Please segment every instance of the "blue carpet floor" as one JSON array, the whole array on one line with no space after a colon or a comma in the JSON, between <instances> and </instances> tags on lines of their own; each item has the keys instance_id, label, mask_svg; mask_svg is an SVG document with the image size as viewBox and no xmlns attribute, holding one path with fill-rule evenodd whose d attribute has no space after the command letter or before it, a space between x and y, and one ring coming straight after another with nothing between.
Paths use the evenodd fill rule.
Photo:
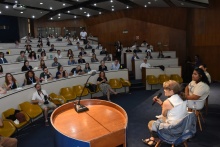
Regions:
<instances>
[{"instance_id":1,"label":"blue carpet floor","mask_svg":"<svg viewBox=\"0 0 220 147\"><path fill-rule=\"evenodd\" d=\"M150 136L150 134L147 128L147 125L150 120L156 119L155 116L161 113L161 107L156 104L152 107L152 97L156 95L159 91L136 90L131 92L131 94L119 94L115 96L112 96L111 101L119 105L124 108L128 115L127 140L127 147L146 147L146 145L141 142L141 138L146 138ZM188 143L188 147L220 147L220 103L220 98L219 100L220 93L219 88L220 90L220 83L215 83L211 85L211 91L209 99L209 111L208 116L205 116L205 122L207 123L203 124L204 131L202 132L198 129L195 137L191 139ZM18 138L18 147L54 147L54 130L51 126L46 128L44 125L44 121L45 120L41 119L36 122L37 126L33 127L22 132L23 133L29 133L25 135ZM171 146L166 144L162 144L162 147ZM160 99L166 99L163 95ZM100 99L105 99L104 97Z\"/></svg>"}]
</instances>

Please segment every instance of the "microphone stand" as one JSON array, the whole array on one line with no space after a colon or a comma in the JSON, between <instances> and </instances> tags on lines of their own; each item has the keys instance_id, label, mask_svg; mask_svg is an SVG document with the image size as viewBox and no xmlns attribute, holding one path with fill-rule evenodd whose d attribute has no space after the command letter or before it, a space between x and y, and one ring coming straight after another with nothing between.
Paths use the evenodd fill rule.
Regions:
<instances>
[{"instance_id":1,"label":"microphone stand","mask_svg":"<svg viewBox=\"0 0 220 147\"><path fill-rule=\"evenodd\" d=\"M81 94L79 98L78 103L76 103L74 104L75 110L77 113L84 112L90 110L85 106L80 104L81 98L85 88L87 84L89 79L90 79L90 77L95 75L96 73L97 72L93 72L89 77L86 82Z\"/></svg>"}]
</instances>

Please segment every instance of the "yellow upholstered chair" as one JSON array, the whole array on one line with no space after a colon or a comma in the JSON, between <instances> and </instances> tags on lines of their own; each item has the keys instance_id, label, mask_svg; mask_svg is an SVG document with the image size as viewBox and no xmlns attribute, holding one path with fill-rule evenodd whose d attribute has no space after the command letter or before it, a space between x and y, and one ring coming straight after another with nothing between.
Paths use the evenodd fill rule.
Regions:
<instances>
[{"instance_id":1,"label":"yellow upholstered chair","mask_svg":"<svg viewBox=\"0 0 220 147\"><path fill-rule=\"evenodd\" d=\"M147 75L146 80L149 85L151 85L151 91L152 89L152 85L157 85L159 83L157 78L153 75Z\"/></svg>"},{"instance_id":2,"label":"yellow upholstered chair","mask_svg":"<svg viewBox=\"0 0 220 147\"><path fill-rule=\"evenodd\" d=\"M63 87L65 88L61 88L60 91L60 95L62 95L66 100L67 101L73 100L76 99L76 95L73 91L71 87Z\"/></svg>"},{"instance_id":3,"label":"yellow upholstered chair","mask_svg":"<svg viewBox=\"0 0 220 147\"><path fill-rule=\"evenodd\" d=\"M182 83L183 81L182 77L181 77L177 74L171 74L170 76L170 80L173 80L179 83Z\"/></svg>"},{"instance_id":4,"label":"yellow upholstered chair","mask_svg":"<svg viewBox=\"0 0 220 147\"><path fill-rule=\"evenodd\" d=\"M126 87L128 87L128 89L131 85L130 81L126 80L122 78L120 78L120 83L121 81L123 88L124 86L125 92L126 94Z\"/></svg>"},{"instance_id":5,"label":"yellow upholstered chair","mask_svg":"<svg viewBox=\"0 0 220 147\"><path fill-rule=\"evenodd\" d=\"M158 77L159 84L163 84L165 82L169 80L169 76L168 76L165 74L160 74Z\"/></svg>"},{"instance_id":6,"label":"yellow upholstered chair","mask_svg":"<svg viewBox=\"0 0 220 147\"><path fill-rule=\"evenodd\" d=\"M24 102L20 104L19 105L20 109L26 113L31 119L31 121L32 123L34 119L38 117L42 114L43 114L43 112L40 106L36 104L32 104L29 102Z\"/></svg>"},{"instance_id":7,"label":"yellow upholstered chair","mask_svg":"<svg viewBox=\"0 0 220 147\"><path fill-rule=\"evenodd\" d=\"M4 120L3 123L3 127L0 127L0 134L5 137L9 137L15 133L16 132L16 128L10 121L6 120Z\"/></svg>"},{"instance_id":8,"label":"yellow upholstered chair","mask_svg":"<svg viewBox=\"0 0 220 147\"><path fill-rule=\"evenodd\" d=\"M51 93L50 95L49 93L50 101L57 105L61 105L65 103L66 103L66 99L61 95L58 95L54 93Z\"/></svg>"},{"instance_id":9,"label":"yellow upholstered chair","mask_svg":"<svg viewBox=\"0 0 220 147\"><path fill-rule=\"evenodd\" d=\"M122 88L122 83L117 79L110 79L109 82L110 87L115 90L118 89Z\"/></svg>"},{"instance_id":10,"label":"yellow upholstered chair","mask_svg":"<svg viewBox=\"0 0 220 147\"><path fill-rule=\"evenodd\" d=\"M91 96L92 99L92 94L98 93L100 90L99 86L97 84L96 91L91 91L88 87L87 89ZM89 83L87 84L91 84L93 83Z\"/></svg>"},{"instance_id":11,"label":"yellow upholstered chair","mask_svg":"<svg viewBox=\"0 0 220 147\"><path fill-rule=\"evenodd\" d=\"M72 87L73 92L76 94L77 97L84 96L88 95L89 94L88 89L83 87L83 86L80 85L76 85ZM84 89L84 90L83 90ZM83 92L83 93L82 92ZM82 94L82 95L81 94Z\"/></svg>"},{"instance_id":12,"label":"yellow upholstered chair","mask_svg":"<svg viewBox=\"0 0 220 147\"><path fill-rule=\"evenodd\" d=\"M15 126L17 130L22 128L27 125L30 121L30 117L23 111L20 112L23 113L25 117L26 120L24 122L17 124L15 124L13 120L7 119L8 116L9 118L9 116L14 114L15 110L16 109L11 108L7 110L2 113L2 116L3 120L8 120Z\"/></svg>"}]
</instances>

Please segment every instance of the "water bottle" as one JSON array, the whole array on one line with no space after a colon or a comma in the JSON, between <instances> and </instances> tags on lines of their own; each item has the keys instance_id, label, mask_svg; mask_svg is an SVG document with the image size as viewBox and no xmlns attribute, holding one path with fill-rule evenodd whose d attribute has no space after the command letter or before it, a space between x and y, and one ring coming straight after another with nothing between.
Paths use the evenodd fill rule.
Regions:
<instances>
[{"instance_id":1,"label":"water bottle","mask_svg":"<svg viewBox=\"0 0 220 147\"><path fill-rule=\"evenodd\" d=\"M196 112L196 101L194 101L193 104L193 112Z\"/></svg>"},{"instance_id":2,"label":"water bottle","mask_svg":"<svg viewBox=\"0 0 220 147\"><path fill-rule=\"evenodd\" d=\"M46 74L44 80L45 78L45 82L47 82L47 77Z\"/></svg>"},{"instance_id":3,"label":"water bottle","mask_svg":"<svg viewBox=\"0 0 220 147\"><path fill-rule=\"evenodd\" d=\"M74 71L74 76L76 76L76 71Z\"/></svg>"}]
</instances>

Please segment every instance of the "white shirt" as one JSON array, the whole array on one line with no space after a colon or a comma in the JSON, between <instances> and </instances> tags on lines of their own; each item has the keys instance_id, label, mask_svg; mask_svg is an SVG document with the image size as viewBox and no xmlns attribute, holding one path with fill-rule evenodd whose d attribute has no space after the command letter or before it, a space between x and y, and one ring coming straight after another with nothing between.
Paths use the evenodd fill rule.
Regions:
<instances>
[{"instance_id":1,"label":"white shirt","mask_svg":"<svg viewBox=\"0 0 220 147\"><path fill-rule=\"evenodd\" d=\"M141 69L143 68L141 67L150 68L151 68L151 65L148 63L141 63L140 68Z\"/></svg>"},{"instance_id":2,"label":"white shirt","mask_svg":"<svg viewBox=\"0 0 220 147\"><path fill-rule=\"evenodd\" d=\"M86 39L87 34L84 30L84 32L80 32L81 39Z\"/></svg>"},{"instance_id":3,"label":"white shirt","mask_svg":"<svg viewBox=\"0 0 220 147\"><path fill-rule=\"evenodd\" d=\"M55 57L59 58L63 58L62 57L61 53L60 55L56 54Z\"/></svg>"},{"instance_id":4,"label":"white shirt","mask_svg":"<svg viewBox=\"0 0 220 147\"><path fill-rule=\"evenodd\" d=\"M210 75L206 70L205 73L208 79L209 83L211 83L211 76Z\"/></svg>"},{"instance_id":5,"label":"white shirt","mask_svg":"<svg viewBox=\"0 0 220 147\"><path fill-rule=\"evenodd\" d=\"M192 94L199 96L200 96L199 100L203 100L208 96L210 92L210 88L209 87L206 83L202 82L196 83L195 81L191 81L188 86L189 90L189 95L194 95Z\"/></svg>"},{"instance_id":6,"label":"white shirt","mask_svg":"<svg viewBox=\"0 0 220 147\"><path fill-rule=\"evenodd\" d=\"M32 100L39 100L44 102L45 101L44 96L45 95L49 96L48 95L47 92L45 90L41 90L42 92L39 96L38 91L36 91L33 93ZM44 103L38 103L40 105ZM42 93L43 93L43 94L42 95Z\"/></svg>"}]
</instances>

